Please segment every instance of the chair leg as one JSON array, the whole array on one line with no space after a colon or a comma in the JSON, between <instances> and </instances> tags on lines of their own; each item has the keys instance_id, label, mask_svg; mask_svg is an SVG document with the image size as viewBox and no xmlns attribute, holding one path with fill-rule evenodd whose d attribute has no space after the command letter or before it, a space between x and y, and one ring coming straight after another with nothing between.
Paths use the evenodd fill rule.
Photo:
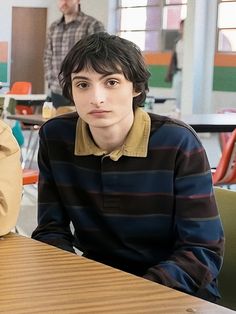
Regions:
<instances>
[{"instance_id":1,"label":"chair leg","mask_svg":"<svg viewBox=\"0 0 236 314\"><path fill-rule=\"evenodd\" d=\"M30 147L31 142L33 135L33 128L32 130L31 128L30 133L27 145L26 152L27 153Z\"/></svg>"},{"instance_id":2,"label":"chair leg","mask_svg":"<svg viewBox=\"0 0 236 314\"><path fill-rule=\"evenodd\" d=\"M32 146L32 153L29 163L29 168L31 168L34 158L38 145L38 138L36 138Z\"/></svg>"}]
</instances>

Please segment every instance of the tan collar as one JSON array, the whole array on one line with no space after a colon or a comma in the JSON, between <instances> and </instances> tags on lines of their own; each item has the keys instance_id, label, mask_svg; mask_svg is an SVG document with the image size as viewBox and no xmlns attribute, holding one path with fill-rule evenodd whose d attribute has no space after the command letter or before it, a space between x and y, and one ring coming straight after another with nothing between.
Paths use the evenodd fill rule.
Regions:
<instances>
[{"instance_id":1,"label":"tan collar","mask_svg":"<svg viewBox=\"0 0 236 314\"><path fill-rule=\"evenodd\" d=\"M109 155L112 160L117 161L122 155L126 156L135 157L147 157L147 152L148 142L150 133L151 123L149 115L144 111L140 107L135 110L134 120L133 124L122 147L119 148L113 151L109 154L105 151L99 148L94 142L89 131L88 125L80 118L78 119L76 128L75 151L75 155L81 156L92 155L100 156L103 155Z\"/></svg>"}]
</instances>

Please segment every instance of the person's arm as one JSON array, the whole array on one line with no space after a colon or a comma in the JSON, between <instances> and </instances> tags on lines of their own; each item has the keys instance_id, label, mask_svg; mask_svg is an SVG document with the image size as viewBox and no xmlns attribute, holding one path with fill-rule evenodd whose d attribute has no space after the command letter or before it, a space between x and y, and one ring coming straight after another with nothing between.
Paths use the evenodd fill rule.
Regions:
<instances>
[{"instance_id":1,"label":"person's arm","mask_svg":"<svg viewBox=\"0 0 236 314\"><path fill-rule=\"evenodd\" d=\"M46 43L44 51L44 73L45 79L48 83L48 85L50 85L51 80L52 64L53 47L52 44L52 31L53 33L52 27L50 27L47 33ZM51 86L47 86L49 87Z\"/></svg>"},{"instance_id":2,"label":"person's arm","mask_svg":"<svg viewBox=\"0 0 236 314\"><path fill-rule=\"evenodd\" d=\"M176 71L177 65L177 58L175 50L173 50L171 54L171 57L169 65L167 71L165 79L166 82L170 82L171 83L173 79L173 76Z\"/></svg>"},{"instance_id":3,"label":"person's arm","mask_svg":"<svg viewBox=\"0 0 236 314\"><path fill-rule=\"evenodd\" d=\"M40 141L38 157L38 162L40 173L39 177L38 192L38 225L32 234L32 238L74 253L73 244L73 237L70 228L70 220L62 203L55 181L52 171L51 166L51 161L48 152L47 143L46 138L44 132L44 127L42 126L39 133L40 137Z\"/></svg>"},{"instance_id":4,"label":"person's arm","mask_svg":"<svg viewBox=\"0 0 236 314\"><path fill-rule=\"evenodd\" d=\"M22 171L20 157L20 149L15 139L9 126L7 126L4 122L0 120L0 236L4 235L10 232L15 225L18 217L22 195Z\"/></svg>"},{"instance_id":5,"label":"person's arm","mask_svg":"<svg viewBox=\"0 0 236 314\"><path fill-rule=\"evenodd\" d=\"M145 278L188 293L194 294L203 289L217 277L221 267L223 258L224 240L224 236L221 222L214 197L212 183L211 172L205 151L201 144L194 135L190 135L182 140L182 144L178 152L176 160L174 189L175 191L173 226L174 231L173 240L173 251L169 258L147 270Z\"/></svg>"}]
</instances>

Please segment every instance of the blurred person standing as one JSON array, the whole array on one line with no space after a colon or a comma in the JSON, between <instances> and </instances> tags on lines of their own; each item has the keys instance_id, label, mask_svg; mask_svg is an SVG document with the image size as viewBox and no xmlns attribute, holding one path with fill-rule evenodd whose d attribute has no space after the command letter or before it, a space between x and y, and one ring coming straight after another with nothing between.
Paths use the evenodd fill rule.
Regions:
<instances>
[{"instance_id":1,"label":"blurred person standing","mask_svg":"<svg viewBox=\"0 0 236 314\"><path fill-rule=\"evenodd\" d=\"M168 82L172 82L172 87L174 91L174 96L176 99L176 107L177 111L181 111L181 101L182 83L182 79L183 57L183 36L184 24L184 20L181 20L180 23L179 31L179 35L175 44L174 49L172 53L171 60L170 62L165 80Z\"/></svg>"},{"instance_id":2,"label":"blurred person standing","mask_svg":"<svg viewBox=\"0 0 236 314\"><path fill-rule=\"evenodd\" d=\"M53 22L49 28L47 35L47 39L44 56L44 64L45 78L48 84L48 87L50 91L53 104L55 108L70 104L71 101L62 96L62 91L58 79L61 63L68 52L77 41L86 36L94 33L104 31L104 27L102 23L93 17L85 14L80 9L80 0L58 0L58 7L63 15L60 19Z\"/></svg>"}]
</instances>

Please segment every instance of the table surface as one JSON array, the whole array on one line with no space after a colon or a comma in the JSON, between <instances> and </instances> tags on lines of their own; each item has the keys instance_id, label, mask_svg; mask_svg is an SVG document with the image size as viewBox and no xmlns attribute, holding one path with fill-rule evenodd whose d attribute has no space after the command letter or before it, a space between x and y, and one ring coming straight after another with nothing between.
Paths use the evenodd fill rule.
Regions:
<instances>
[{"instance_id":1,"label":"table surface","mask_svg":"<svg viewBox=\"0 0 236 314\"><path fill-rule=\"evenodd\" d=\"M236 114L232 113L223 114L215 113L213 114L199 114L183 115L183 116L179 118L194 128L196 132L232 132L236 127Z\"/></svg>"},{"instance_id":2,"label":"table surface","mask_svg":"<svg viewBox=\"0 0 236 314\"><path fill-rule=\"evenodd\" d=\"M9 115L8 114L7 119L20 121L21 122L33 124L40 125L40 126L49 119L44 119L42 116L42 114L23 115L17 114L15 115Z\"/></svg>"},{"instance_id":3,"label":"table surface","mask_svg":"<svg viewBox=\"0 0 236 314\"><path fill-rule=\"evenodd\" d=\"M13 98L17 100L44 100L48 97L47 96L46 94L1 94L0 97L9 98Z\"/></svg>"},{"instance_id":4,"label":"table surface","mask_svg":"<svg viewBox=\"0 0 236 314\"><path fill-rule=\"evenodd\" d=\"M0 94L0 98L4 98L4 112L6 112L9 105L10 99L12 98L19 101L26 101L31 103L35 105L38 103L36 102L40 103L40 107L45 100L46 100L47 96L46 94Z\"/></svg>"},{"instance_id":5,"label":"table surface","mask_svg":"<svg viewBox=\"0 0 236 314\"><path fill-rule=\"evenodd\" d=\"M232 132L236 127L236 114L231 113L227 114L221 114L215 113L217 114L198 114L184 115L178 119L180 119L190 125L197 132ZM12 119L39 125L42 125L48 119L43 119L41 114L36 114L34 115L9 115L7 119Z\"/></svg>"},{"instance_id":6,"label":"table surface","mask_svg":"<svg viewBox=\"0 0 236 314\"><path fill-rule=\"evenodd\" d=\"M22 236L12 233L0 239L0 313L14 314L53 313L94 313L98 314L111 313L123 313L128 314L133 313L159 313L163 314L194 313L202 314L231 313L235 312L223 307L177 291L93 261Z\"/></svg>"}]
</instances>

